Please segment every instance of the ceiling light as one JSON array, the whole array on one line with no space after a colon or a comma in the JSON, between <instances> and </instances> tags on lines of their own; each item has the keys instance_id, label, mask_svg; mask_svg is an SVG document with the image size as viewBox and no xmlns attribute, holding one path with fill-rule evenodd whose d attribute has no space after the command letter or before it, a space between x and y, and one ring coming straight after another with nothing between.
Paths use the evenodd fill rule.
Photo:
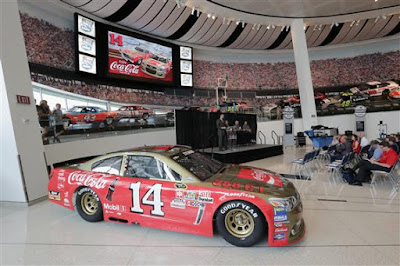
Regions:
<instances>
[{"instance_id":1,"label":"ceiling light","mask_svg":"<svg viewBox=\"0 0 400 266\"><path fill-rule=\"evenodd\" d=\"M236 25L239 25L240 21L236 21Z\"/></svg>"},{"instance_id":2,"label":"ceiling light","mask_svg":"<svg viewBox=\"0 0 400 266\"><path fill-rule=\"evenodd\" d=\"M356 21L352 21L350 25L351 28L354 24L355 22Z\"/></svg>"},{"instance_id":3,"label":"ceiling light","mask_svg":"<svg viewBox=\"0 0 400 266\"><path fill-rule=\"evenodd\" d=\"M181 4L180 0L176 0L176 2L178 9L181 7Z\"/></svg>"},{"instance_id":4,"label":"ceiling light","mask_svg":"<svg viewBox=\"0 0 400 266\"><path fill-rule=\"evenodd\" d=\"M357 20L356 25L357 27L359 25L360 21L361 20Z\"/></svg>"},{"instance_id":5,"label":"ceiling light","mask_svg":"<svg viewBox=\"0 0 400 266\"><path fill-rule=\"evenodd\" d=\"M375 22L376 23L379 19L379 17L380 16L376 17Z\"/></svg>"},{"instance_id":6,"label":"ceiling light","mask_svg":"<svg viewBox=\"0 0 400 266\"><path fill-rule=\"evenodd\" d=\"M196 16L199 17L200 15L200 10L199 9L195 10L197 11L196 14L197 12Z\"/></svg>"},{"instance_id":7,"label":"ceiling light","mask_svg":"<svg viewBox=\"0 0 400 266\"><path fill-rule=\"evenodd\" d=\"M212 14L212 18L214 21L216 17L215 13L213 16Z\"/></svg>"},{"instance_id":8,"label":"ceiling light","mask_svg":"<svg viewBox=\"0 0 400 266\"><path fill-rule=\"evenodd\" d=\"M271 27L269 24L267 27L268 31Z\"/></svg>"},{"instance_id":9,"label":"ceiling light","mask_svg":"<svg viewBox=\"0 0 400 266\"><path fill-rule=\"evenodd\" d=\"M334 25L334 23L332 23L330 27L332 29Z\"/></svg>"},{"instance_id":10,"label":"ceiling light","mask_svg":"<svg viewBox=\"0 0 400 266\"><path fill-rule=\"evenodd\" d=\"M281 31L282 32L284 30L285 26L282 26Z\"/></svg>"},{"instance_id":11,"label":"ceiling light","mask_svg":"<svg viewBox=\"0 0 400 266\"><path fill-rule=\"evenodd\" d=\"M315 31L318 25L315 25L313 29L313 31Z\"/></svg>"},{"instance_id":12,"label":"ceiling light","mask_svg":"<svg viewBox=\"0 0 400 266\"><path fill-rule=\"evenodd\" d=\"M209 12L207 16L209 19L211 16L211 14Z\"/></svg>"},{"instance_id":13,"label":"ceiling light","mask_svg":"<svg viewBox=\"0 0 400 266\"><path fill-rule=\"evenodd\" d=\"M192 10L191 15L194 15L195 11L195 7L192 7Z\"/></svg>"},{"instance_id":14,"label":"ceiling light","mask_svg":"<svg viewBox=\"0 0 400 266\"><path fill-rule=\"evenodd\" d=\"M256 26L256 24L255 24L252 26L252 30L254 30Z\"/></svg>"},{"instance_id":15,"label":"ceiling light","mask_svg":"<svg viewBox=\"0 0 400 266\"><path fill-rule=\"evenodd\" d=\"M339 26L339 23L336 22L335 25L336 27Z\"/></svg>"},{"instance_id":16,"label":"ceiling light","mask_svg":"<svg viewBox=\"0 0 400 266\"><path fill-rule=\"evenodd\" d=\"M242 23L242 28L244 28L244 21L240 22Z\"/></svg>"},{"instance_id":17,"label":"ceiling light","mask_svg":"<svg viewBox=\"0 0 400 266\"><path fill-rule=\"evenodd\" d=\"M307 26L305 24L303 27L303 30L306 30Z\"/></svg>"},{"instance_id":18,"label":"ceiling light","mask_svg":"<svg viewBox=\"0 0 400 266\"><path fill-rule=\"evenodd\" d=\"M322 24L319 25L319 30L323 29L322 28Z\"/></svg>"},{"instance_id":19,"label":"ceiling light","mask_svg":"<svg viewBox=\"0 0 400 266\"><path fill-rule=\"evenodd\" d=\"M260 30L261 26L261 24L258 24L257 29L258 30Z\"/></svg>"},{"instance_id":20,"label":"ceiling light","mask_svg":"<svg viewBox=\"0 0 400 266\"><path fill-rule=\"evenodd\" d=\"M387 18L386 15L383 15L382 18L385 19Z\"/></svg>"},{"instance_id":21,"label":"ceiling light","mask_svg":"<svg viewBox=\"0 0 400 266\"><path fill-rule=\"evenodd\" d=\"M272 27L274 30L276 26L273 24Z\"/></svg>"},{"instance_id":22,"label":"ceiling light","mask_svg":"<svg viewBox=\"0 0 400 266\"><path fill-rule=\"evenodd\" d=\"M374 2L378 2L378 0L374 0Z\"/></svg>"},{"instance_id":23,"label":"ceiling light","mask_svg":"<svg viewBox=\"0 0 400 266\"><path fill-rule=\"evenodd\" d=\"M286 26L286 31L288 31L290 27L291 26Z\"/></svg>"}]
</instances>

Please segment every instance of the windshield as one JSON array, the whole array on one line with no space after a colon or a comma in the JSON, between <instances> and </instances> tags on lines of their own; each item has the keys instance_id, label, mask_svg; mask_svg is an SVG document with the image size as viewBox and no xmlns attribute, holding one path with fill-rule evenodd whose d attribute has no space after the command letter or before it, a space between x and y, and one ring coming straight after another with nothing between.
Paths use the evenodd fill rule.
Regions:
<instances>
[{"instance_id":1,"label":"windshield","mask_svg":"<svg viewBox=\"0 0 400 266\"><path fill-rule=\"evenodd\" d=\"M136 47L135 50L137 50L137 51L145 53L146 51L140 47Z\"/></svg>"},{"instance_id":2,"label":"windshield","mask_svg":"<svg viewBox=\"0 0 400 266\"><path fill-rule=\"evenodd\" d=\"M156 56L158 55L154 55L151 57L155 60L159 61L163 63L167 63L167 59L162 57Z\"/></svg>"},{"instance_id":3,"label":"windshield","mask_svg":"<svg viewBox=\"0 0 400 266\"><path fill-rule=\"evenodd\" d=\"M172 159L196 176L202 181L206 180L221 170L223 166L223 164L219 162L212 160L205 156L199 153L195 152L191 150L188 150L173 156L172 155Z\"/></svg>"}]
</instances>

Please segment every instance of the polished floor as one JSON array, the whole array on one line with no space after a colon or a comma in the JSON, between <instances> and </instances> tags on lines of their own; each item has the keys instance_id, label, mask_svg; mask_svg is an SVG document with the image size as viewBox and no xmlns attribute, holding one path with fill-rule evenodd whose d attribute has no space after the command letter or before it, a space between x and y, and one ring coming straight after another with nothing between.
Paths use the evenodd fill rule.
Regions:
<instances>
[{"instance_id":1,"label":"polished floor","mask_svg":"<svg viewBox=\"0 0 400 266\"><path fill-rule=\"evenodd\" d=\"M285 265L400 265L400 218L399 214L400 204L398 192L392 190L388 183L379 183L372 188L368 185L355 187L339 182L334 182L324 171L320 171L313 176L312 181L293 180L301 192L307 229L306 238L294 246L288 247L268 247L266 241L250 248L240 248L230 245L219 236L209 238L120 224L102 222L94 224L83 221L76 213L45 201L29 207L18 207L2 204L0 216L1 230L0 243L0 264L74 264L97 265L109 264L128 265L141 265L145 264L166 265ZM247 163L249 165L267 168L283 173L290 173L290 161L304 153L304 149L286 149L284 155Z\"/></svg>"}]
</instances>

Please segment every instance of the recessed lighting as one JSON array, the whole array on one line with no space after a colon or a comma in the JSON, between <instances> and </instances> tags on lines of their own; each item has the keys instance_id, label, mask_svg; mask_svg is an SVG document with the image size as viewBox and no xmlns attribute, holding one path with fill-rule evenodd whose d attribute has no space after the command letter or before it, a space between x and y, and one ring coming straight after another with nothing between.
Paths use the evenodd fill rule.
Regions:
<instances>
[{"instance_id":1,"label":"recessed lighting","mask_svg":"<svg viewBox=\"0 0 400 266\"><path fill-rule=\"evenodd\" d=\"M269 24L267 27L268 31L271 27Z\"/></svg>"},{"instance_id":2,"label":"recessed lighting","mask_svg":"<svg viewBox=\"0 0 400 266\"><path fill-rule=\"evenodd\" d=\"M192 10L191 15L194 15L195 11L195 7L192 7Z\"/></svg>"},{"instance_id":3,"label":"recessed lighting","mask_svg":"<svg viewBox=\"0 0 400 266\"><path fill-rule=\"evenodd\" d=\"M210 18L211 16L210 12L209 14L208 12L207 17Z\"/></svg>"}]
</instances>

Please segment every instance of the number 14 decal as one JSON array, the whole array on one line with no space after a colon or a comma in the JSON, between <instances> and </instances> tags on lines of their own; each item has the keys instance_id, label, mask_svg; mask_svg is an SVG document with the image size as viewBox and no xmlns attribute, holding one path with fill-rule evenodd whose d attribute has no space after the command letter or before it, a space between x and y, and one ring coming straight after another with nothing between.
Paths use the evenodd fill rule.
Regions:
<instances>
[{"instance_id":1,"label":"number 14 decal","mask_svg":"<svg viewBox=\"0 0 400 266\"><path fill-rule=\"evenodd\" d=\"M160 184L154 184L146 193L143 197L140 204L140 190L141 182L136 182L138 183L131 183L129 188L132 190L132 206L130 209L131 212L139 213L143 213L144 212L142 208L141 209L141 204L145 205L149 205L153 206L153 210L149 213L153 214L151 215L164 216L164 212L162 210L162 206L163 208L164 204L161 200L161 191L162 185ZM152 194L154 199L150 200L149 199Z\"/></svg>"}]
</instances>

